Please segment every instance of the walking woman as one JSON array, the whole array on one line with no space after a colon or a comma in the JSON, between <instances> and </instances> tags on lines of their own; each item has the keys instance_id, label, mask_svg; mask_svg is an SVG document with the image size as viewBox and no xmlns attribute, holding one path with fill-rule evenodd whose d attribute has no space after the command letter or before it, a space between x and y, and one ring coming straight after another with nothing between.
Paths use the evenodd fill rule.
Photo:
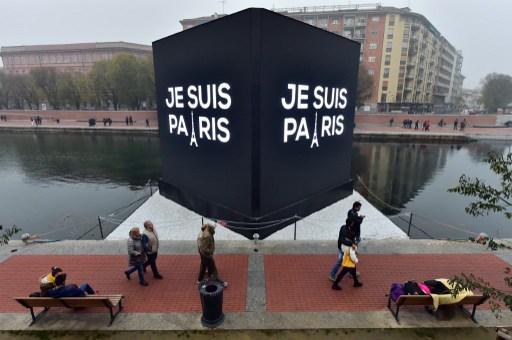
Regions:
<instances>
[{"instance_id":1,"label":"walking woman","mask_svg":"<svg viewBox=\"0 0 512 340\"><path fill-rule=\"evenodd\" d=\"M127 244L129 258L129 262L130 268L124 272L128 280L131 280L130 274L136 271L138 272L139 282L142 286L148 286L148 283L144 279L143 265L147 260L146 254L143 248L142 239L139 228L135 227L130 230L129 234L129 238Z\"/></svg>"}]
</instances>

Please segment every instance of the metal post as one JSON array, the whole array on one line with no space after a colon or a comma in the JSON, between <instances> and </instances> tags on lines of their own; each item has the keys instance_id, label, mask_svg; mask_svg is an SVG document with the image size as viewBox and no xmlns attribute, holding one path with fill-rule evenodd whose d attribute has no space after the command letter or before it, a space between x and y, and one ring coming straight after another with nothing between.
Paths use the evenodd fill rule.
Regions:
<instances>
[{"instance_id":1,"label":"metal post","mask_svg":"<svg viewBox=\"0 0 512 340\"><path fill-rule=\"evenodd\" d=\"M294 225L294 240L296 240L296 234L297 220L295 220Z\"/></svg>"},{"instance_id":2,"label":"metal post","mask_svg":"<svg viewBox=\"0 0 512 340\"><path fill-rule=\"evenodd\" d=\"M201 217L201 228L204 224L204 217Z\"/></svg>"},{"instance_id":3,"label":"metal post","mask_svg":"<svg viewBox=\"0 0 512 340\"><path fill-rule=\"evenodd\" d=\"M411 211L410 216L408 228L407 236L410 236L410 233L412 221L413 215Z\"/></svg>"},{"instance_id":4,"label":"metal post","mask_svg":"<svg viewBox=\"0 0 512 340\"><path fill-rule=\"evenodd\" d=\"M151 197L153 193L152 188L152 183L150 179L149 183L150 191L150 195Z\"/></svg>"},{"instance_id":5,"label":"metal post","mask_svg":"<svg viewBox=\"0 0 512 340\"><path fill-rule=\"evenodd\" d=\"M99 215L98 218L99 226L101 238L104 239L104 236L102 226L101 219Z\"/></svg>"}]
</instances>

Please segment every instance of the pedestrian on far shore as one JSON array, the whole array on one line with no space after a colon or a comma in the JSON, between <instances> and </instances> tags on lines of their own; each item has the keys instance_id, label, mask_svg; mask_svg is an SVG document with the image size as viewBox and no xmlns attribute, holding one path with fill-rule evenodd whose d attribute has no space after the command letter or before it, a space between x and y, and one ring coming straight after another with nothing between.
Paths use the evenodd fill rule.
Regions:
<instances>
[{"instance_id":1,"label":"pedestrian on far shore","mask_svg":"<svg viewBox=\"0 0 512 340\"><path fill-rule=\"evenodd\" d=\"M419 120L416 120L415 124L415 128L413 129L418 130L419 128Z\"/></svg>"},{"instance_id":2,"label":"pedestrian on far shore","mask_svg":"<svg viewBox=\"0 0 512 340\"><path fill-rule=\"evenodd\" d=\"M133 122L133 117L131 116L129 116L129 125L132 126L133 126L134 120Z\"/></svg>"},{"instance_id":3,"label":"pedestrian on far shore","mask_svg":"<svg viewBox=\"0 0 512 340\"><path fill-rule=\"evenodd\" d=\"M127 244L128 253L129 257L129 262L130 268L124 272L128 280L131 280L130 274L136 271L138 272L139 281L140 285L144 286L148 286L148 283L144 279L143 265L147 261L147 257L145 253L143 248L142 239L139 228L135 227L130 230L129 234L129 238Z\"/></svg>"},{"instance_id":4,"label":"pedestrian on far shore","mask_svg":"<svg viewBox=\"0 0 512 340\"><path fill-rule=\"evenodd\" d=\"M394 122L394 118L392 116L389 122L389 126L392 127Z\"/></svg>"},{"instance_id":5,"label":"pedestrian on far shore","mask_svg":"<svg viewBox=\"0 0 512 340\"><path fill-rule=\"evenodd\" d=\"M458 128L458 119L455 119L454 123L453 124L453 130L457 130Z\"/></svg>"},{"instance_id":6,"label":"pedestrian on far shore","mask_svg":"<svg viewBox=\"0 0 512 340\"><path fill-rule=\"evenodd\" d=\"M147 119L145 120L146 124L146 127L149 128L150 126L150 124L149 119Z\"/></svg>"},{"instance_id":7,"label":"pedestrian on far shore","mask_svg":"<svg viewBox=\"0 0 512 340\"><path fill-rule=\"evenodd\" d=\"M127 126L129 125L129 119L127 115L125 118L126 127Z\"/></svg>"},{"instance_id":8,"label":"pedestrian on far shore","mask_svg":"<svg viewBox=\"0 0 512 340\"><path fill-rule=\"evenodd\" d=\"M215 249L215 243L214 238L215 230L215 226L211 224L203 224L203 225L197 239L198 250L200 257L201 262L200 267L197 284L204 280L206 272L207 271L211 280L219 281L226 287L228 286L228 282L226 282L220 279L218 273L213 257Z\"/></svg>"},{"instance_id":9,"label":"pedestrian on far shore","mask_svg":"<svg viewBox=\"0 0 512 340\"><path fill-rule=\"evenodd\" d=\"M150 266L153 273L154 279L163 279L158 270L156 265L156 261L158 253L159 245L159 240L158 235L156 231L152 222L148 220L144 222L144 230L142 238L143 245L146 251L147 256L147 260L144 264L144 272L146 271L146 267Z\"/></svg>"}]
</instances>

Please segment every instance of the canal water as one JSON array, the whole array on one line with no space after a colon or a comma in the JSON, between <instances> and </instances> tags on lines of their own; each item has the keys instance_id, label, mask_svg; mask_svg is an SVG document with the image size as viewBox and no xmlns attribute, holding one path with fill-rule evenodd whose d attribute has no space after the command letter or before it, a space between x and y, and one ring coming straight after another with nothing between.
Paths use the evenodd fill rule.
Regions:
<instances>
[{"instance_id":1,"label":"canal water","mask_svg":"<svg viewBox=\"0 0 512 340\"><path fill-rule=\"evenodd\" d=\"M99 238L98 216L103 216L102 225L105 235L111 230L149 195L148 179L156 182L160 175L159 141L156 136L45 134L20 134L0 133L0 224L7 226L15 224L30 234L38 234L50 239ZM355 142L353 150L353 174L362 180L355 185L359 191L407 232L411 220L410 235L416 238L439 238L462 239L482 231L496 237L512 237L512 228L509 221L501 215L492 215L476 218L465 214L464 207L472 200L452 193L447 193L447 189L454 186L462 173L481 178L494 185L498 182L483 160L489 151L508 152L512 143L496 141L462 144L388 143L384 142ZM339 212L341 222L346 212Z\"/></svg>"}]
</instances>

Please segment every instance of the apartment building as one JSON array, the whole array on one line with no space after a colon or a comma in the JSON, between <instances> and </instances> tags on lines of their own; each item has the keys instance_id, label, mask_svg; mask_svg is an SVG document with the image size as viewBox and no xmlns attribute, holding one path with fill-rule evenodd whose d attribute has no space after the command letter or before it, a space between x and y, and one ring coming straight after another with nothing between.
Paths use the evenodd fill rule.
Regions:
<instances>
[{"instance_id":1,"label":"apartment building","mask_svg":"<svg viewBox=\"0 0 512 340\"><path fill-rule=\"evenodd\" d=\"M458 110L461 103L463 78L461 71L463 58L461 51L457 50L423 15L413 12L408 8L385 7L378 4L358 4L352 5L304 7L275 9L276 12L357 41L361 43L360 61L373 80L372 96L368 103L374 110L385 111L446 112ZM184 30L223 16L215 14L211 16L189 19L180 20Z\"/></svg>"},{"instance_id":2,"label":"apartment building","mask_svg":"<svg viewBox=\"0 0 512 340\"><path fill-rule=\"evenodd\" d=\"M86 43L43 45L15 46L1 47L0 54L4 67L5 73L18 74L29 73L31 69L42 67L50 67L62 72L81 72L86 73L91 70L95 62L102 60L108 60L121 53L126 53L131 54L137 57L152 57L152 47L150 46L123 42L102 42L100 43Z\"/></svg>"}]
</instances>

